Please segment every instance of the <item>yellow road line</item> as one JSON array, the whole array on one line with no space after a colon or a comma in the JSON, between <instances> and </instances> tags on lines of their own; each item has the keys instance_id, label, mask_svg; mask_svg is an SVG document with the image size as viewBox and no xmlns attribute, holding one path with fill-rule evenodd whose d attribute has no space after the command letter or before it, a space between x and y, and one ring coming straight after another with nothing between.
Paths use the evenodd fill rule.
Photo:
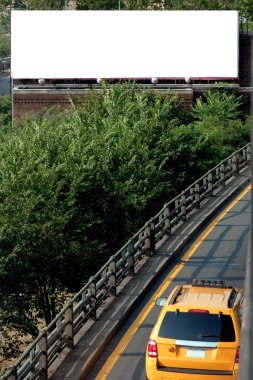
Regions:
<instances>
[{"instance_id":1,"label":"yellow road line","mask_svg":"<svg viewBox=\"0 0 253 380\"><path fill-rule=\"evenodd\" d=\"M141 312L124 335L100 371L95 380L105 380L108 375L130 341L154 306L154 300L162 295L184 266L184 263L188 261L203 241L211 232L220 221L236 204L239 201L244 197L251 188L250 184L240 195L221 212L213 221L201 234L196 241L184 255L182 258L181 263L177 264L168 275L158 289L154 295L145 306Z\"/></svg>"}]
</instances>

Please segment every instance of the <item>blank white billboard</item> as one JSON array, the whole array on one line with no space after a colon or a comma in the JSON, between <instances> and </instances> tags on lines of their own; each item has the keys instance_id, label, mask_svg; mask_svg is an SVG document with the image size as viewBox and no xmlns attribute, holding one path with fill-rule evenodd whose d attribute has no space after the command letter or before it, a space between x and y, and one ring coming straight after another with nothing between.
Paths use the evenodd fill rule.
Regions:
<instances>
[{"instance_id":1,"label":"blank white billboard","mask_svg":"<svg viewBox=\"0 0 253 380\"><path fill-rule=\"evenodd\" d=\"M148 78L155 77L164 78L238 78L238 51L239 29L238 12L234 11L12 11L11 24L11 72L13 78Z\"/></svg>"}]
</instances>

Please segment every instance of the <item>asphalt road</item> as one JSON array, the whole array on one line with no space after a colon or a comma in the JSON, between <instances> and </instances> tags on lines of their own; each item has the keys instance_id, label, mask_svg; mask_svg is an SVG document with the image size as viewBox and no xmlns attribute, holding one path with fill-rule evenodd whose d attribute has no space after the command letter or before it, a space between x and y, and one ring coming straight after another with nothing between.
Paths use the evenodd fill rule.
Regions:
<instances>
[{"instance_id":1,"label":"asphalt road","mask_svg":"<svg viewBox=\"0 0 253 380\"><path fill-rule=\"evenodd\" d=\"M213 219L205 229L207 233L205 238L198 236L185 249L182 253L167 269L162 276L138 306L139 306L127 321L116 337L112 340L92 371L86 380L146 380L145 367L145 356L146 344L153 326L161 309L155 306L153 301L160 295L168 296L176 284L191 283L193 278L200 278L225 279L228 284L237 287L244 287L246 257L248 246L250 223L250 191L240 199L235 201L232 208L225 213L217 224ZM151 307L146 305L152 300ZM194 252L190 249L195 245ZM160 291L162 284L164 291Z\"/></svg>"},{"instance_id":2,"label":"asphalt road","mask_svg":"<svg viewBox=\"0 0 253 380\"><path fill-rule=\"evenodd\" d=\"M8 73L1 73L0 80L0 96L10 95L10 77Z\"/></svg>"}]
</instances>

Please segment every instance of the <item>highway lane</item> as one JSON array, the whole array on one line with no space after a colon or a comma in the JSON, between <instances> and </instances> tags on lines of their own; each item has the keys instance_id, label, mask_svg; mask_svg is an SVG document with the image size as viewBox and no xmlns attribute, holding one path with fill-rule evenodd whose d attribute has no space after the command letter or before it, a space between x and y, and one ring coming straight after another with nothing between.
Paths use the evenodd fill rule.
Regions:
<instances>
[{"instance_id":1,"label":"highway lane","mask_svg":"<svg viewBox=\"0 0 253 380\"><path fill-rule=\"evenodd\" d=\"M129 318L120 332L111 342L91 373L86 380L145 380L145 353L147 340L160 311L159 307L154 306L154 300L161 295L168 296L176 284L191 283L193 278L200 278L225 279L229 285L240 287L244 286L246 256L248 247L248 239L250 224L250 190L248 188L240 194L219 214L209 224L169 267L160 279L154 286L139 305L138 310Z\"/></svg>"}]
</instances>

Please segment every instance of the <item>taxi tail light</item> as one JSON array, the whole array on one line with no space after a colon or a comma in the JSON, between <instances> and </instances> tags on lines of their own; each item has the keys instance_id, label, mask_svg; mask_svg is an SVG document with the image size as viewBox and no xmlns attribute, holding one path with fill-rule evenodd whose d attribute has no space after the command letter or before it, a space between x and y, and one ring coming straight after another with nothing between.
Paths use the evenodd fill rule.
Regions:
<instances>
[{"instance_id":1,"label":"taxi tail light","mask_svg":"<svg viewBox=\"0 0 253 380\"><path fill-rule=\"evenodd\" d=\"M235 359L235 363L239 363L240 351L240 347L238 347L236 353Z\"/></svg>"},{"instance_id":2,"label":"taxi tail light","mask_svg":"<svg viewBox=\"0 0 253 380\"><path fill-rule=\"evenodd\" d=\"M157 344L155 340L150 340L149 339L147 348L148 354L148 356L151 357L157 358L158 354L157 353Z\"/></svg>"}]
</instances>

